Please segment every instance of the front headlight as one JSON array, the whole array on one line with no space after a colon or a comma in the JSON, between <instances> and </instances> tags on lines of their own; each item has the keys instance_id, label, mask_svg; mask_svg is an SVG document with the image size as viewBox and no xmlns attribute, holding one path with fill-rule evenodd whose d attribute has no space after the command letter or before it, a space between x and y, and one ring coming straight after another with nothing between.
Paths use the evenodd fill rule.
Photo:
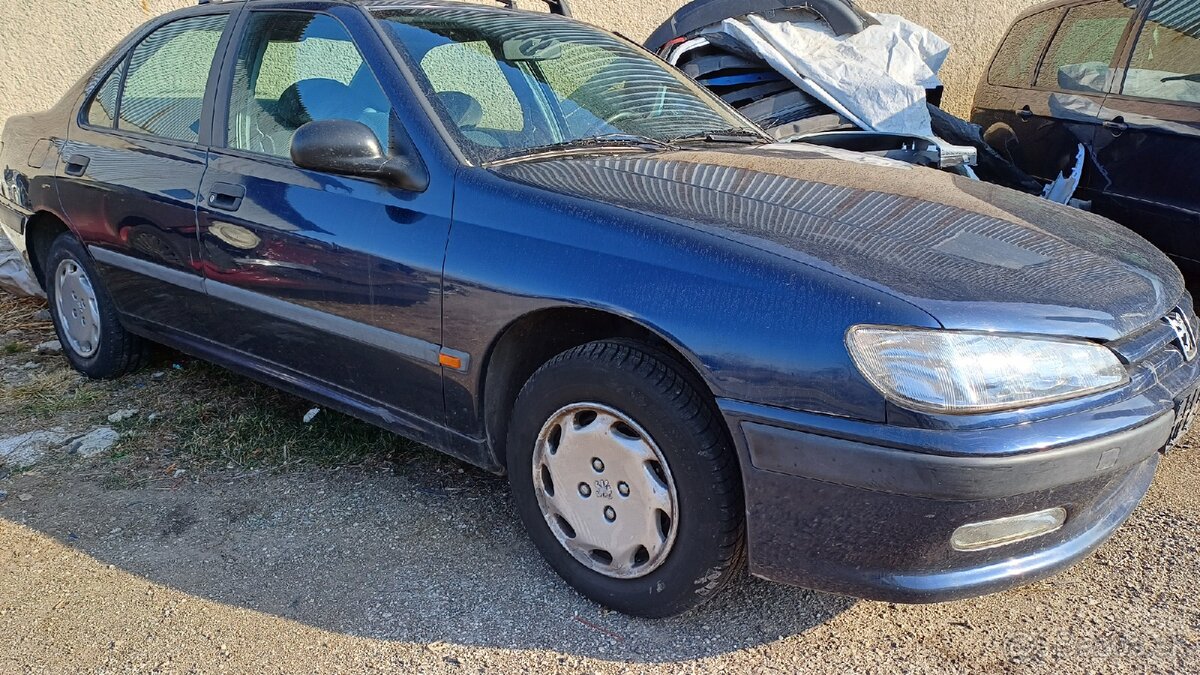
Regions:
<instances>
[{"instance_id":1,"label":"front headlight","mask_svg":"<svg viewBox=\"0 0 1200 675\"><path fill-rule=\"evenodd\" d=\"M1077 397L1113 388L1129 382L1127 372L1115 354L1107 347L1083 341L960 331L858 325L848 332L846 342L854 363L870 383L889 398L906 407L929 412L959 414L1001 411Z\"/></svg>"}]
</instances>

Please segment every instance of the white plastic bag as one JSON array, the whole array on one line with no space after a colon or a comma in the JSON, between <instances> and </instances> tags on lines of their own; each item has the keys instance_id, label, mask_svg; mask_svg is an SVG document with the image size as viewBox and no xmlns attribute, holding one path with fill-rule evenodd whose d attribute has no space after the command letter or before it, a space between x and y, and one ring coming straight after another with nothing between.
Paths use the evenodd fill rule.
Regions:
<instances>
[{"instance_id":1,"label":"white plastic bag","mask_svg":"<svg viewBox=\"0 0 1200 675\"><path fill-rule=\"evenodd\" d=\"M12 247L6 236L0 235L0 288L15 294L41 297L45 295L35 280L31 275L20 254Z\"/></svg>"}]
</instances>

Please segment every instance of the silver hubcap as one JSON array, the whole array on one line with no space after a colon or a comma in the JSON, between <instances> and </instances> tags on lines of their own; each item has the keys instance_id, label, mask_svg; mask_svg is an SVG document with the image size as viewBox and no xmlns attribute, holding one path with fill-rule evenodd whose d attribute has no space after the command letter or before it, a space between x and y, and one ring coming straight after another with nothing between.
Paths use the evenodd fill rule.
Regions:
<instances>
[{"instance_id":1,"label":"silver hubcap","mask_svg":"<svg viewBox=\"0 0 1200 675\"><path fill-rule=\"evenodd\" d=\"M97 351L100 337L99 314L96 297L93 287L84 270L74 260L62 260L55 273L55 292L56 310L63 335L72 350L81 357L89 357Z\"/></svg>"},{"instance_id":2,"label":"silver hubcap","mask_svg":"<svg viewBox=\"0 0 1200 675\"><path fill-rule=\"evenodd\" d=\"M602 405L581 402L558 411L542 427L533 456L533 476L535 491L543 516L561 545L578 561L596 572L615 578L629 579L644 576L661 566L671 551L677 529L678 506L675 486L666 460L650 436L625 414Z\"/></svg>"}]
</instances>

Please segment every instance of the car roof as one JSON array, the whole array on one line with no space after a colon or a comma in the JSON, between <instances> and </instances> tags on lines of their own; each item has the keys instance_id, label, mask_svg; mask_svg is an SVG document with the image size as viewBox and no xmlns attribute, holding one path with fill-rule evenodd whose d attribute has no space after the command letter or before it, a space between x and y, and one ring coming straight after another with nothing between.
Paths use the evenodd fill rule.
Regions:
<instances>
[{"instance_id":1,"label":"car roof","mask_svg":"<svg viewBox=\"0 0 1200 675\"><path fill-rule=\"evenodd\" d=\"M1042 12L1062 8L1068 8L1077 5L1094 3L1101 0L1050 0L1050 1L1035 5L1026 10L1014 18L1012 22L1014 24L1019 21ZM1136 12L1138 8L1136 0L1131 3L1127 0L1121 0L1122 4L1131 5L1131 8Z\"/></svg>"},{"instance_id":2,"label":"car roof","mask_svg":"<svg viewBox=\"0 0 1200 675\"><path fill-rule=\"evenodd\" d=\"M487 5L475 3L461 2L453 0L347 0L356 5L372 8L403 7L434 7L473 8L488 11L511 11L498 2L494 5Z\"/></svg>"},{"instance_id":3,"label":"car roof","mask_svg":"<svg viewBox=\"0 0 1200 675\"><path fill-rule=\"evenodd\" d=\"M471 9L492 12L502 12L525 11L514 7L509 7L499 0L493 5L451 0L308 0L313 5L353 5L371 9L396 8L442 8ZM210 8L226 5L279 5L294 6L300 4L306 4L304 0L210 0L206 3L202 0L199 4L179 11L186 12L198 6Z\"/></svg>"},{"instance_id":4,"label":"car roof","mask_svg":"<svg viewBox=\"0 0 1200 675\"><path fill-rule=\"evenodd\" d=\"M327 9L339 6L358 7L368 12L383 9L453 9L484 13L519 14L573 20L569 15L532 11L509 6L505 0L496 0L496 4L481 4L477 2L464 2L453 0L198 0L200 2L154 17L128 37L136 36L148 27L162 25L167 22L192 15L209 14L222 8L232 10L240 6L262 7L266 9L295 10L311 7ZM548 5L566 4L564 0L541 0Z\"/></svg>"}]
</instances>

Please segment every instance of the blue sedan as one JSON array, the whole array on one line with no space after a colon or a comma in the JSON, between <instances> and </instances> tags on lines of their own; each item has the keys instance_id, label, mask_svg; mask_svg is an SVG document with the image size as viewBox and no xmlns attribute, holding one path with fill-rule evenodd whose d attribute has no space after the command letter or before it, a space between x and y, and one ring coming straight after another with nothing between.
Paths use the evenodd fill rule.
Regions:
<instances>
[{"instance_id":1,"label":"blue sedan","mask_svg":"<svg viewBox=\"0 0 1200 675\"><path fill-rule=\"evenodd\" d=\"M1045 577L1081 559L1111 535L1147 492L1160 458L1191 422L1198 374L1196 317L1178 269L1146 241L1108 220L984 183L866 155L801 144L778 145L716 97L631 42L563 16L426 0L248 0L205 3L150 21L115 49L51 111L9 120L3 138L0 222L46 291L67 360L90 378L115 378L136 368L148 342L163 343L402 434L510 478L517 511L549 565L585 596L623 612L657 618L683 612L716 595L744 573L846 595L902 602L933 602L994 592Z\"/></svg>"}]
</instances>

